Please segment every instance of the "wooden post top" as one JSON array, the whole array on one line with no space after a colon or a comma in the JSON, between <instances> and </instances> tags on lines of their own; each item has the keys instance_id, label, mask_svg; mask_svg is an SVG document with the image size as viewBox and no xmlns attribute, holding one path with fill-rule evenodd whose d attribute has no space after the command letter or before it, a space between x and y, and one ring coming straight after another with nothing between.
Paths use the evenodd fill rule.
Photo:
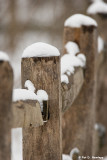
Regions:
<instances>
[{"instance_id":1,"label":"wooden post top","mask_svg":"<svg viewBox=\"0 0 107 160\"><path fill-rule=\"evenodd\" d=\"M37 57L50 57L59 56L60 54L57 48L51 45L41 42L36 42L38 43L35 43L27 47L24 51L22 55L22 58L26 58Z\"/></svg>"}]
</instances>

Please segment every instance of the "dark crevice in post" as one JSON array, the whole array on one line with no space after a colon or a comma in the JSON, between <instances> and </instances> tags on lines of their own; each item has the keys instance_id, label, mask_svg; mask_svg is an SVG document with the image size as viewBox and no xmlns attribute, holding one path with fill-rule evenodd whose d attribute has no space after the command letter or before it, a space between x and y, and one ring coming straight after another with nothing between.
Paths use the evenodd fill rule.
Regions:
<instances>
[{"instance_id":1,"label":"dark crevice in post","mask_svg":"<svg viewBox=\"0 0 107 160\"><path fill-rule=\"evenodd\" d=\"M99 17L103 20L106 20L107 18L107 13L98 13Z\"/></svg>"},{"instance_id":2,"label":"dark crevice in post","mask_svg":"<svg viewBox=\"0 0 107 160\"><path fill-rule=\"evenodd\" d=\"M47 121L49 118L49 114L48 101L43 101L43 114L42 112L43 117L43 121Z\"/></svg>"},{"instance_id":3,"label":"dark crevice in post","mask_svg":"<svg viewBox=\"0 0 107 160\"><path fill-rule=\"evenodd\" d=\"M82 25L83 31L83 33L87 33L86 32L92 33L96 27L91 25L92 26L88 26Z\"/></svg>"}]
</instances>

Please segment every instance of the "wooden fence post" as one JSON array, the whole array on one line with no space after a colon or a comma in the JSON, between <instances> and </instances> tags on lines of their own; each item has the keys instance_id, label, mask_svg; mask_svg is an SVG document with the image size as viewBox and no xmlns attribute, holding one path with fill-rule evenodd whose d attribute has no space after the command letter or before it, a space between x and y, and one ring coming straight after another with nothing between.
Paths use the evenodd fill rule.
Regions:
<instances>
[{"instance_id":1,"label":"wooden fence post","mask_svg":"<svg viewBox=\"0 0 107 160\"><path fill-rule=\"evenodd\" d=\"M38 102L34 100L28 100L24 101L22 100L18 100L20 101L13 102L12 105L12 113L13 117L12 121L13 121L12 123L12 127L15 128L28 128L29 126L33 126L37 127L43 125L43 120L42 116L39 102Z\"/></svg>"},{"instance_id":2,"label":"wooden fence post","mask_svg":"<svg viewBox=\"0 0 107 160\"><path fill-rule=\"evenodd\" d=\"M34 127L30 127L26 129L23 129L23 152L24 160L55 160L61 160L62 153L61 148L62 147L61 140L62 142L61 133L61 108L62 110L60 95L60 57L58 56L54 56L50 57L38 57L22 58L22 86L24 89L24 84L26 80L31 80L34 85L36 89L36 91L40 89L41 89L45 90L48 94L49 98L48 104L49 110L49 119L48 121L43 124L45 125L36 128ZM39 47L43 50L42 45ZM36 47L34 52L38 52L37 51Z\"/></svg>"},{"instance_id":3,"label":"wooden fence post","mask_svg":"<svg viewBox=\"0 0 107 160\"><path fill-rule=\"evenodd\" d=\"M107 73L106 75L107 69L107 13L103 13L103 11L102 9L102 13L98 13L94 14L94 15L90 13L91 16L97 21L98 25L98 29L99 33L102 37L104 41L105 45L104 48L103 53L99 53L102 54L103 54L103 60L99 67L97 71L97 92L96 109L96 123L101 124L106 128L106 133L104 133L105 135L101 141L105 141L104 142L101 147L99 144L97 151L95 148L94 150L95 154L101 156L106 156L107 150L107 120L106 116L107 117L105 113L107 112L107 97L106 99L107 95Z\"/></svg>"},{"instance_id":4,"label":"wooden fence post","mask_svg":"<svg viewBox=\"0 0 107 160\"><path fill-rule=\"evenodd\" d=\"M13 72L11 67L8 61L7 55L4 55L6 54L0 52L0 160L11 160L11 126L12 128L11 121L11 109L12 95L13 79ZM6 57L3 59L1 59L1 56Z\"/></svg>"},{"instance_id":5,"label":"wooden fence post","mask_svg":"<svg viewBox=\"0 0 107 160\"><path fill-rule=\"evenodd\" d=\"M75 42L79 45L80 49L80 52L84 54L86 57L86 67L84 71L84 83L80 92L78 96L71 107L64 113L63 118L62 124L63 140L63 153L69 153L73 148L77 147L80 151L80 155L87 156L91 156L92 154L92 148L93 130L94 126L95 110L95 95L96 71L96 64L97 44L97 27L93 25L83 25L79 27L72 27L66 26L64 29L64 47L67 42L71 41ZM64 55L66 52L65 47L64 49Z\"/></svg>"}]
</instances>

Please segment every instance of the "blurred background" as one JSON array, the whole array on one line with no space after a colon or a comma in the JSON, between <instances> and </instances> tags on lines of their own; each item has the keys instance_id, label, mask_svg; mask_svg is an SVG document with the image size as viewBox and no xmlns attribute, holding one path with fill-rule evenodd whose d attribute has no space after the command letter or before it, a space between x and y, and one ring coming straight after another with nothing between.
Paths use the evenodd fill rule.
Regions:
<instances>
[{"instance_id":1,"label":"blurred background","mask_svg":"<svg viewBox=\"0 0 107 160\"><path fill-rule=\"evenodd\" d=\"M90 0L0 0L0 50L2 50L8 53L14 70L15 81L14 86L15 88L20 87L20 62L22 53L24 49L24 48L33 43L41 41L44 42L51 44L57 47L60 51L61 53L63 41L63 27L65 19L75 13L86 13L86 10L89 4L90 4Z\"/></svg>"}]
</instances>

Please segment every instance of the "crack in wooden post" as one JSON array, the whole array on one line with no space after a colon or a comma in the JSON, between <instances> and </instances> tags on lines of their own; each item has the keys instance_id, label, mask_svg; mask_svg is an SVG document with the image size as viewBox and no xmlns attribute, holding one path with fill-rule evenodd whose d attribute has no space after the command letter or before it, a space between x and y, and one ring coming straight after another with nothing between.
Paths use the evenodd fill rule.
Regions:
<instances>
[{"instance_id":1,"label":"crack in wooden post","mask_svg":"<svg viewBox=\"0 0 107 160\"><path fill-rule=\"evenodd\" d=\"M48 101L43 101L43 120L46 121L49 119L49 114Z\"/></svg>"}]
</instances>

